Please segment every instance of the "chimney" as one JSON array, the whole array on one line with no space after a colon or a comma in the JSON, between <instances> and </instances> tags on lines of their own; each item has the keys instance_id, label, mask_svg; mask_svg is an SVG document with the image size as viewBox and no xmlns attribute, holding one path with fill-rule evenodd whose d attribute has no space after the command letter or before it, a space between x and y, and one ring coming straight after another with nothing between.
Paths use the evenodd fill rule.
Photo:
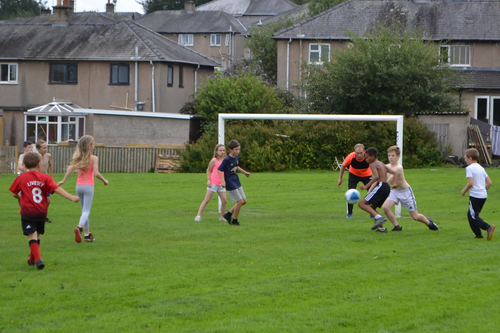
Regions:
<instances>
[{"instance_id":1,"label":"chimney","mask_svg":"<svg viewBox=\"0 0 500 333\"><path fill-rule=\"evenodd\" d=\"M109 14L113 14L114 12L114 4L111 3L110 0L108 0L108 3L106 5L106 13Z\"/></svg>"},{"instance_id":2,"label":"chimney","mask_svg":"<svg viewBox=\"0 0 500 333\"><path fill-rule=\"evenodd\" d=\"M185 3L185 8L184 8L186 12L195 12L196 10L196 6L194 1L190 0L186 0Z\"/></svg>"},{"instance_id":3,"label":"chimney","mask_svg":"<svg viewBox=\"0 0 500 333\"><path fill-rule=\"evenodd\" d=\"M69 21L69 17L71 12L71 8L69 4L69 0L57 0L57 5L53 7L53 14L51 19L52 23L52 25L68 25Z\"/></svg>"},{"instance_id":4,"label":"chimney","mask_svg":"<svg viewBox=\"0 0 500 333\"><path fill-rule=\"evenodd\" d=\"M69 0L69 5L70 9L69 10L71 14L74 13L75 5L75 0Z\"/></svg>"}]
</instances>

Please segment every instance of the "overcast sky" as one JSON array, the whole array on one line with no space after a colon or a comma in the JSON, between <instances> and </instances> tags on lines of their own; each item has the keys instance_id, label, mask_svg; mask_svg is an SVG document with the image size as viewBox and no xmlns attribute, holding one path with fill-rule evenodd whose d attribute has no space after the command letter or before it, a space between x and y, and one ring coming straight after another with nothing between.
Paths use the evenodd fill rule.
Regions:
<instances>
[{"instance_id":1,"label":"overcast sky","mask_svg":"<svg viewBox=\"0 0 500 333\"><path fill-rule=\"evenodd\" d=\"M105 7L109 0L75 0L75 12L92 11L105 12ZM137 0L116 0L115 12L137 12L142 14L143 12L142 6L135 1ZM57 0L48 0L47 5L52 6L57 5ZM113 2L113 0L110 1Z\"/></svg>"}]
</instances>

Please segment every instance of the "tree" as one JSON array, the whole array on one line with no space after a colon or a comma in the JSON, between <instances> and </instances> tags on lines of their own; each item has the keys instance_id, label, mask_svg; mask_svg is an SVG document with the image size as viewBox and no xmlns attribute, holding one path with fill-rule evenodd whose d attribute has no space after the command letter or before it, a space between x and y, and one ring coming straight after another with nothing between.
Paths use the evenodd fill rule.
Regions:
<instances>
[{"instance_id":1,"label":"tree","mask_svg":"<svg viewBox=\"0 0 500 333\"><path fill-rule=\"evenodd\" d=\"M32 17L40 15L40 10L41 4L34 0L0 0L0 20L9 20L18 17Z\"/></svg>"},{"instance_id":2,"label":"tree","mask_svg":"<svg viewBox=\"0 0 500 333\"><path fill-rule=\"evenodd\" d=\"M267 77L269 83L275 85L277 80L277 45L276 41L272 39L273 34L294 24L292 20L283 20L278 22L274 22L266 25L251 27L249 32L251 37L246 41L245 46L251 50L252 58L262 63L261 65L264 72Z\"/></svg>"},{"instance_id":3,"label":"tree","mask_svg":"<svg viewBox=\"0 0 500 333\"><path fill-rule=\"evenodd\" d=\"M311 0L308 5L309 13L310 16L314 16L327 10L347 0Z\"/></svg>"},{"instance_id":4,"label":"tree","mask_svg":"<svg viewBox=\"0 0 500 333\"><path fill-rule=\"evenodd\" d=\"M187 0L142 0L137 2L142 5L143 9L146 14L156 11L161 10L180 10L184 9L184 5ZM198 6L211 1L212 0L193 0L196 6Z\"/></svg>"},{"instance_id":5,"label":"tree","mask_svg":"<svg viewBox=\"0 0 500 333\"><path fill-rule=\"evenodd\" d=\"M397 27L389 28L382 27L366 37L352 36L352 43L348 43L347 48L331 53L331 62L326 62L321 65L308 65L308 75L304 75L304 88L307 93L308 105L311 112L339 114L396 114L411 115L416 112L453 111L460 110L457 102L451 95L455 77L458 73L448 66L439 62L439 47L431 42L423 42L420 33L403 31Z\"/></svg>"}]
</instances>

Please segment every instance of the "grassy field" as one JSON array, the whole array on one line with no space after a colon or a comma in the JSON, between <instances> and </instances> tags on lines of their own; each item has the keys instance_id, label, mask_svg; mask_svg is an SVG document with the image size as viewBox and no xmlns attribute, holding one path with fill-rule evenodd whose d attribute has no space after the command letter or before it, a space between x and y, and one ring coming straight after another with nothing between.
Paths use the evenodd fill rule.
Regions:
<instances>
[{"instance_id":1,"label":"grassy field","mask_svg":"<svg viewBox=\"0 0 500 333\"><path fill-rule=\"evenodd\" d=\"M499 276L500 230L492 240L475 239L467 221L468 197L461 197L460 191L466 183L464 169L454 168L406 170L406 175L416 195L420 213L433 218L442 230L435 232L411 219L405 210L400 220L403 232L375 233L370 230L373 221L356 207L353 220L346 220L344 194L347 185L336 187L338 172L312 171L277 173L254 173L251 178L241 177L248 201L239 218L241 228L218 222L217 203L214 198L202 215L203 222L192 221L205 193L205 174L105 174L111 185L105 187L97 180L90 222L96 242L75 244L73 231L79 218L80 206L54 194L49 214L54 223L47 225L41 244L41 253L46 265L41 272L27 265L29 251L27 239L22 235L17 203L8 190L14 175L0 175L0 320L0 332L379 332L498 332L500 327ZM498 224L500 169L486 169L494 183L481 216L485 221ZM63 186L74 195L75 176Z\"/></svg>"}]
</instances>

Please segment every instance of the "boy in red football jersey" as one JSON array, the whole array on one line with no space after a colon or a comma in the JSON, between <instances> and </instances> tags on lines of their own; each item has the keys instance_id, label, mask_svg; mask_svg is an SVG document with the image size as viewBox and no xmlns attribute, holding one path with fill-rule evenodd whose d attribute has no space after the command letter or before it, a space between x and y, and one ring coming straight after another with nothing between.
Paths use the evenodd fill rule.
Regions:
<instances>
[{"instance_id":1,"label":"boy in red football jersey","mask_svg":"<svg viewBox=\"0 0 500 333\"><path fill-rule=\"evenodd\" d=\"M30 257L28 261L29 266L36 265L39 270L44 268L44 263L41 257L39 249L40 243L40 235L44 234L44 230L47 213L47 193L56 193L74 202L79 202L79 197L71 195L63 189L57 186L50 176L40 172L41 164L41 156L34 152L27 152L24 157L24 164L28 171L18 176L14 181L9 190L12 192L14 197L18 199L21 209L21 220L24 235L28 236L30 251Z\"/></svg>"}]
</instances>

